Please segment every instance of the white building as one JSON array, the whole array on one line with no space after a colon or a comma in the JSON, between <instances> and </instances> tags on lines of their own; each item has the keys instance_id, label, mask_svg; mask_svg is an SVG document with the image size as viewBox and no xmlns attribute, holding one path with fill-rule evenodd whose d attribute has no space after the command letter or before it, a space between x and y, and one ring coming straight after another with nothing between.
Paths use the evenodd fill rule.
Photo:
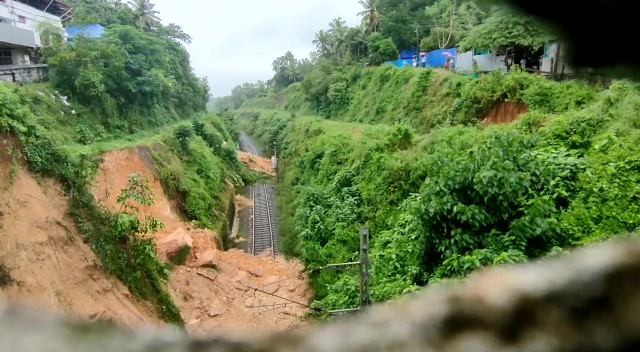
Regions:
<instances>
[{"instance_id":1,"label":"white building","mask_svg":"<svg viewBox=\"0 0 640 352\"><path fill-rule=\"evenodd\" d=\"M0 0L0 80L11 81L31 81L40 79L44 73L46 66L39 63L35 49L41 45L41 38L35 28L38 23L47 21L58 27L63 28L63 20L70 16L71 7L60 0Z\"/></svg>"},{"instance_id":2,"label":"white building","mask_svg":"<svg viewBox=\"0 0 640 352\"><path fill-rule=\"evenodd\" d=\"M497 55L491 52L479 55L475 55L472 50L467 52L461 52L457 53L456 62L456 70L462 72L469 73L473 72L473 61L475 60L478 66L478 71L482 72L486 72L499 70L506 71L505 61L505 55ZM558 43L555 42L545 45L543 54L540 61L539 74L548 75L552 74L555 69L555 74L570 74L574 72L568 61L568 53L565 45L560 45L560 52L558 52Z\"/></svg>"}]
</instances>

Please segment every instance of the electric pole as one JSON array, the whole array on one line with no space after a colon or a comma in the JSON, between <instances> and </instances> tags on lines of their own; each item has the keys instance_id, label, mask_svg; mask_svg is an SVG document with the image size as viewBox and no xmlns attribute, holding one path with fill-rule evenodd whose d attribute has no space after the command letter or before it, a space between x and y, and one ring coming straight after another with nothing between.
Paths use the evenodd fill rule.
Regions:
<instances>
[{"instance_id":1,"label":"electric pole","mask_svg":"<svg viewBox=\"0 0 640 352\"><path fill-rule=\"evenodd\" d=\"M369 231L368 227L362 227L359 232L360 236L360 296L360 310L364 309L371 304L369 290Z\"/></svg>"},{"instance_id":2,"label":"electric pole","mask_svg":"<svg viewBox=\"0 0 640 352\"><path fill-rule=\"evenodd\" d=\"M358 265L357 273L359 274L360 282L360 289L359 308L351 308L328 311L329 314L341 314L364 310L371 305L371 301L369 289L369 231L368 227L362 227L359 232L360 238L360 252L359 261L346 263L333 264L329 264L324 267L326 269L332 269L344 271L353 271L345 268L346 267Z\"/></svg>"},{"instance_id":3,"label":"electric pole","mask_svg":"<svg viewBox=\"0 0 640 352\"><path fill-rule=\"evenodd\" d=\"M420 47L419 30L420 26L416 23L415 25L416 27L415 31L416 35L416 44L417 42L416 50L416 54L417 56L420 52Z\"/></svg>"}]
</instances>

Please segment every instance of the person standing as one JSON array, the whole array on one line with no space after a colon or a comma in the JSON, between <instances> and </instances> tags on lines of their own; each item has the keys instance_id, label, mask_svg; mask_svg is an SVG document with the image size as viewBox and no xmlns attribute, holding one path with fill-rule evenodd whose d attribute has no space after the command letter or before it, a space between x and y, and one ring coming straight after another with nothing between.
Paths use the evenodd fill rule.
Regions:
<instances>
[{"instance_id":1,"label":"person standing","mask_svg":"<svg viewBox=\"0 0 640 352\"><path fill-rule=\"evenodd\" d=\"M446 66L444 66L447 71L450 69L451 57L452 56L447 56L446 58L445 65Z\"/></svg>"},{"instance_id":2,"label":"person standing","mask_svg":"<svg viewBox=\"0 0 640 352\"><path fill-rule=\"evenodd\" d=\"M426 65L427 53L423 53L421 56L421 66L422 68L426 68Z\"/></svg>"},{"instance_id":3,"label":"person standing","mask_svg":"<svg viewBox=\"0 0 640 352\"><path fill-rule=\"evenodd\" d=\"M417 56L413 56L412 60L412 64L415 69L417 66Z\"/></svg>"}]
</instances>

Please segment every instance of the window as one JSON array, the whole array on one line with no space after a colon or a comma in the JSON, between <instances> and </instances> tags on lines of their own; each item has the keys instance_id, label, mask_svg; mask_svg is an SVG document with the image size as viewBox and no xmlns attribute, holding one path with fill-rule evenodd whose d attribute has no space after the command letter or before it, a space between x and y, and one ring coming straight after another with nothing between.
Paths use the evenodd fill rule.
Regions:
<instances>
[{"instance_id":1,"label":"window","mask_svg":"<svg viewBox=\"0 0 640 352\"><path fill-rule=\"evenodd\" d=\"M26 17L19 15L18 16L18 22L20 23L24 23L22 24L26 23Z\"/></svg>"},{"instance_id":2,"label":"window","mask_svg":"<svg viewBox=\"0 0 640 352\"><path fill-rule=\"evenodd\" d=\"M0 49L0 65L12 65L13 63L12 54L12 50Z\"/></svg>"}]
</instances>

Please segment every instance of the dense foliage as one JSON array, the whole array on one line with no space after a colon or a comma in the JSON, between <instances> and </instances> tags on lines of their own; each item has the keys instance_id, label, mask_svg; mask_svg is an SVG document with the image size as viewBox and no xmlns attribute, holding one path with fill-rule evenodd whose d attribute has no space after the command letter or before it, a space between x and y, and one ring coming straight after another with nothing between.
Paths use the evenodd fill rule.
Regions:
<instances>
[{"instance_id":1,"label":"dense foliage","mask_svg":"<svg viewBox=\"0 0 640 352\"><path fill-rule=\"evenodd\" d=\"M209 98L208 82L195 76L190 65L188 53L180 41L188 41L189 37L173 24L166 26L161 25L152 4L147 1L138 1L128 6L107 1L90 2L77 0L78 11L74 16L74 21L79 24L90 23L96 21L107 26L102 38L75 38L72 45L62 42L53 42L43 48L43 59L50 67L50 83L63 94L71 96L72 100L87 109L99 119L102 126L109 131L133 132L151 126L159 126L175 120L187 118L197 112L203 111Z\"/></svg>"},{"instance_id":2,"label":"dense foliage","mask_svg":"<svg viewBox=\"0 0 640 352\"><path fill-rule=\"evenodd\" d=\"M10 132L19 139L30 170L41 175L58 179L70 196L70 207L69 212L76 222L77 227L99 258L106 271L122 280L134 295L140 298L149 300L154 303L160 317L171 323L183 324L181 315L161 281L168 276L164 266L155 256L155 246L152 241L145 240L138 235L146 232L127 209L114 214L96 204L90 190L92 177L97 169L99 160L90 153L74 151L63 147L55 131L49 131L45 126L53 122L62 111L70 116L70 109L59 102L53 102L50 97L23 89L19 89L3 84L0 88L0 132ZM147 197L138 197L144 204L151 200ZM122 197L122 202L126 202L131 192Z\"/></svg>"},{"instance_id":3,"label":"dense foliage","mask_svg":"<svg viewBox=\"0 0 640 352\"><path fill-rule=\"evenodd\" d=\"M344 81L348 98L340 106L327 99L328 115L345 122L299 117L289 101L273 112L250 108L249 102L238 116L244 119L259 138L280 141L283 179L278 190L284 253L300 257L309 269L332 263L358 260L358 228L364 224L371 228L372 293L374 300L386 300L442 279L461 278L480 266L522 262L636 230L640 223L636 210L640 204L636 195L640 184L634 168L639 138L636 110L640 101L638 86L616 81L607 91L573 81L558 83L523 73L482 76L476 80L445 72L381 67L354 74ZM358 280L353 274L324 271L311 277L317 304L327 308L345 308L358 305ZM529 111L512 124L484 127L477 123L487 109L502 100L525 103ZM298 101L305 84L286 90L289 99Z\"/></svg>"},{"instance_id":4,"label":"dense foliage","mask_svg":"<svg viewBox=\"0 0 640 352\"><path fill-rule=\"evenodd\" d=\"M191 39L176 24L162 25L151 1L69 0L74 9L74 24L99 23L107 27L102 38L75 37L72 43L63 43L58 29L46 24L38 27L44 39L44 60L49 65L50 83L24 85L0 84L0 134L8 133L19 139L20 152L12 155L23 155L30 170L38 175L58 179L71 199L69 211L85 241L91 245L105 271L121 280L135 297L152 302L160 318L170 323L183 325L180 313L166 289L169 267L157 258L152 233L163 226L156 218L141 219L135 215L135 203L150 206L154 199L141 175L130 175L129 187L121 191L118 201L123 207L116 213L97 204L90 190L103 151L136 147L145 161L149 163L167 191L178 200L183 217L198 226L214 229L225 240L231 229L235 189L258 177L238 160L235 151L239 134L229 114L203 114L208 97L207 82L196 77L191 68L188 54L181 42L188 43ZM21 165L18 159L12 162L10 176L15 174L14 165ZM177 263L185 259L173 258Z\"/></svg>"}]
</instances>

